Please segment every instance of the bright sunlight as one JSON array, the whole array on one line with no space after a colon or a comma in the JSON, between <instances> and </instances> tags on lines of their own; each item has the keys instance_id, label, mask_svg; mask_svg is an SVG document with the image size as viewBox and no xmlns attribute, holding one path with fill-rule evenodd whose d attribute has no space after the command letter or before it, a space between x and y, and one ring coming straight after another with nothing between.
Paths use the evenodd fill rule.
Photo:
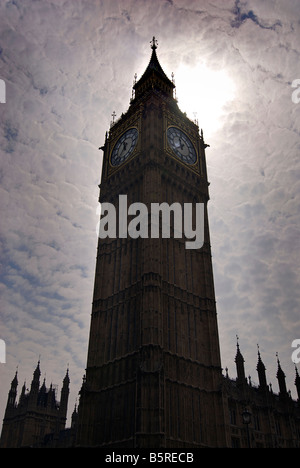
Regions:
<instances>
[{"instance_id":1,"label":"bright sunlight","mask_svg":"<svg viewBox=\"0 0 300 468\"><path fill-rule=\"evenodd\" d=\"M221 118L224 113L224 105L234 98L235 92L235 88L233 80L229 77L225 70L214 71L202 64L195 66L184 65L180 65L175 74L175 82L179 108L192 120L197 120L199 127L203 129L205 137L209 136L215 132L221 125Z\"/></svg>"}]
</instances>

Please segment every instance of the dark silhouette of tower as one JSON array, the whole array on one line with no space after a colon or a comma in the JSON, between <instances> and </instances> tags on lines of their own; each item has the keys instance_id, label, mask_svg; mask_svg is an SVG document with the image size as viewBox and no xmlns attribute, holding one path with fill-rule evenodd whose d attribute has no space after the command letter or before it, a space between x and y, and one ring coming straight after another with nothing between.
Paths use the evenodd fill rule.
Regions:
<instances>
[{"instance_id":1,"label":"dark silhouette of tower","mask_svg":"<svg viewBox=\"0 0 300 468\"><path fill-rule=\"evenodd\" d=\"M151 59L142 77L134 84L132 97L128 111L113 123L105 139L99 202L113 204L117 214L137 202L144 204L150 212L153 205L165 203L171 208L171 227L169 239L161 235L155 238L145 231L145 220L141 218L140 236L127 236L127 227L122 220L118 226L116 238L99 238L86 374L81 391L78 419L78 446L120 447L220 447L225 445L224 414L220 391L222 379L207 209L209 197L203 131L180 110L174 97L174 84L164 73L156 55L157 43L153 37ZM177 237L175 229L185 203L189 203L195 210L196 203L204 205L204 245L198 248L186 248L186 237ZM119 202L121 194L127 196L127 206Z\"/></svg>"}]
</instances>

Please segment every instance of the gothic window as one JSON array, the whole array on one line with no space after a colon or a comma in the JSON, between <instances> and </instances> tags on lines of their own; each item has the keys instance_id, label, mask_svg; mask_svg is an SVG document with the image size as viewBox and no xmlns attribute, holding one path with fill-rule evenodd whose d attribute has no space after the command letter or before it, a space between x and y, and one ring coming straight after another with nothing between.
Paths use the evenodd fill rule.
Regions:
<instances>
[{"instance_id":1,"label":"gothic window","mask_svg":"<svg viewBox=\"0 0 300 468\"><path fill-rule=\"evenodd\" d=\"M259 415L257 414L255 414L254 417L254 426L255 430L259 431L261 430L260 425Z\"/></svg>"},{"instance_id":2,"label":"gothic window","mask_svg":"<svg viewBox=\"0 0 300 468\"><path fill-rule=\"evenodd\" d=\"M230 424L232 425L236 425L236 412L234 408L230 408Z\"/></svg>"}]
</instances>

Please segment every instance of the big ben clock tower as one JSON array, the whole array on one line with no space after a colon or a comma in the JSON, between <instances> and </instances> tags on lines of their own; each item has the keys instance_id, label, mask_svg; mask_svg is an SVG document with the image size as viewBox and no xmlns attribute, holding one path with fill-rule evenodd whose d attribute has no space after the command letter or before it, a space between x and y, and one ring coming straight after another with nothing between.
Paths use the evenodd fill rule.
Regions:
<instances>
[{"instance_id":1,"label":"big ben clock tower","mask_svg":"<svg viewBox=\"0 0 300 468\"><path fill-rule=\"evenodd\" d=\"M181 448L222 447L226 445L221 389L222 378L207 210L207 203L209 198L203 135L198 126L179 110L174 94L174 84L165 74L157 58L157 42L153 37L151 59L143 75L134 85L133 94L128 111L112 125L103 147L103 163L99 202L108 203L115 207L117 223L116 236L99 237L86 373L80 397L77 445L91 447ZM198 248L186 248L185 238L176 236L174 230L176 216L172 217L171 236L129 235L123 220L133 219L128 210L124 218L124 206L121 206L120 195L126 195L126 208L138 202L151 209L152 204L202 204L204 208L204 243Z\"/></svg>"}]
</instances>

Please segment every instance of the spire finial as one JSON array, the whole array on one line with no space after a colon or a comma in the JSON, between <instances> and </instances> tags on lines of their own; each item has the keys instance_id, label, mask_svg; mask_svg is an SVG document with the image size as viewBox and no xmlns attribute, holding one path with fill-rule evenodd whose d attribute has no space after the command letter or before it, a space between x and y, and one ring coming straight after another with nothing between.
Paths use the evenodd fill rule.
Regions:
<instances>
[{"instance_id":1,"label":"spire finial","mask_svg":"<svg viewBox=\"0 0 300 468\"><path fill-rule=\"evenodd\" d=\"M151 48L153 50L157 49L158 42L157 41L155 38L155 37L154 35L151 42L150 40Z\"/></svg>"},{"instance_id":2,"label":"spire finial","mask_svg":"<svg viewBox=\"0 0 300 468\"><path fill-rule=\"evenodd\" d=\"M259 345L257 342L257 345L258 355L260 359L260 350Z\"/></svg>"}]
</instances>

